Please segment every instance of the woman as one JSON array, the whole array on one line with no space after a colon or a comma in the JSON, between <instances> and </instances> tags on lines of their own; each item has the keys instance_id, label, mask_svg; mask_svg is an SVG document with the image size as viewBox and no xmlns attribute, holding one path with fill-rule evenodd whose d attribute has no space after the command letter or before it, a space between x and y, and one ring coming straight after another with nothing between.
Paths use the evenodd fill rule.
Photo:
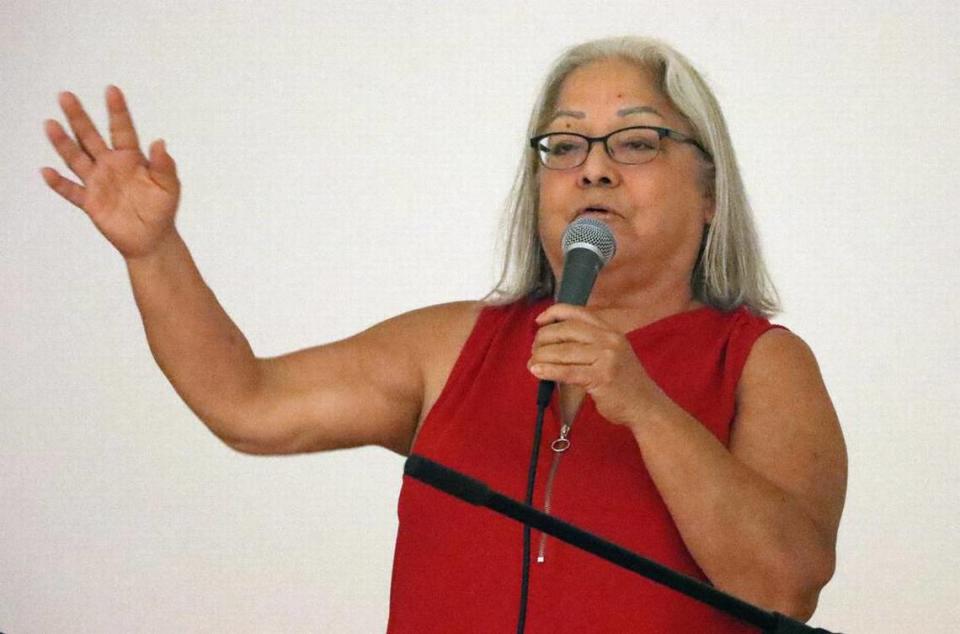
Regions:
<instances>
[{"instance_id":1,"label":"woman","mask_svg":"<svg viewBox=\"0 0 960 634\"><path fill-rule=\"evenodd\" d=\"M180 187L173 160L159 140L143 155L122 95L114 86L106 91L113 150L106 145L74 96L63 92L60 101L78 141L48 120L47 136L83 185L44 168L47 185L84 211L125 259L154 358L187 404L220 439L239 451L261 454L295 453L377 443L403 455L415 451L456 467L519 499L524 493L538 378L560 382L545 424L544 448L559 434L571 443L565 453L542 451L535 503L562 517L765 608L806 620L834 569L836 536L845 492L846 460L842 434L813 356L801 339L765 320L777 307L765 279L726 127L712 94L685 59L658 41L620 37L574 47L557 61L531 119L531 150L518 180L508 261L496 302L462 302L430 307L396 317L348 339L273 358L257 358L201 278L174 224ZM520 546L517 526L407 480L402 490L389 626L392 631L506 631L515 626ZM538 535L527 616L528 631L748 631L730 618ZM585 214L605 221L617 239L618 253L601 274L586 308L552 303L550 297L562 267L560 236L570 222Z\"/></svg>"}]
</instances>

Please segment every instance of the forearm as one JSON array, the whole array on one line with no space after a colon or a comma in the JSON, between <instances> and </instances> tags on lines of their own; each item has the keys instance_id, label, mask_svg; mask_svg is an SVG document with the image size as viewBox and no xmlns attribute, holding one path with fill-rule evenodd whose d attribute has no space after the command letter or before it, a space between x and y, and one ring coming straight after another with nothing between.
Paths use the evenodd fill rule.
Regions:
<instances>
[{"instance_id":1,"label":"forearm","mask_svg":"<svg viewBox=\"0 0 960 634\"><path fill-rule=\"evenodd\" d=\"M244 439L243 406L256 387L258 379L257 362L245 337L228 316L202 278L185 244L174 229L161 246L148 256L127 260L128 272L151 352L159 366L183 400L216 435L228 442Z\"/></svg>"},{"instance_id":2,"label":"forearm","mask_svg":"<svg viewBox=\"0 0 960 634\"><path fill-rule=\"evenodd\" d=\"M818 592L833 572L833 549L810 518L790 495L739 461L702 425L670 400L660 405L648 419L632 427L646 466L669 510L687 547L700 567L715 586L743 599L797 618L809 618L815 608Z\"/></svg>"}]
</instances>

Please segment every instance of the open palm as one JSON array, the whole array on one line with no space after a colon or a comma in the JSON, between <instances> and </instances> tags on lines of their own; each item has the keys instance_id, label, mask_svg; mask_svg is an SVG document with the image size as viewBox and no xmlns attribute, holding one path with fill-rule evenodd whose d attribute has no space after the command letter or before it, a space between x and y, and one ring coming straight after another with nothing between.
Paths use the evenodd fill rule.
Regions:
<instances>
[{"instance_id":1,"label":"open palm","mask_svg":"<svg viewBox=\"0 0 960 634\"><path fill-rule=\"evenodd\" d=\"M82 185L65 178L51 168L43 168L42 175L47 184L65 199L84 210L101 233L128 259L148 254L172 231L180 193L180 187L175 164L162 141L156 141L149 147L149 157L143 154L124 97L118 87L110 86L106 93L112 149L104 141L77 98L70 92L61 93L59 102L77 139L72 139L55 120L45 121L45 132L59 155L80 180Z\"/></svg>"}]
</instances>

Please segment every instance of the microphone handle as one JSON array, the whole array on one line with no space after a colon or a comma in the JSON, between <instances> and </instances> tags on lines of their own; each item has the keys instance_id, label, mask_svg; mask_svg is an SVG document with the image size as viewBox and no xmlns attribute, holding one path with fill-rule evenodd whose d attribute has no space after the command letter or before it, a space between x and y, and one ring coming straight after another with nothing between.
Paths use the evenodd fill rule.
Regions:
<instances>
[{"instance_id":1,"label":"microphone handle","mask_svg":"<svg viewBox=\"0 0 960 634\"><path fill-rule=\"evenodd\" d=\"M565 254L564 267L559 290L556 302L582 306L586 304L602 265L601 257L589 248L573 248ZM555 381L541 380L538 387L537 404L541 407L545 407L549 404L555 385Z\"/></svg>"},{"instance_id":2,"label":"microphone handle","mask_svg":"<svg viewBox=\"0 0 960 634\"><path fill-rule=\"evenodd\" d=\"M590 249L586 248L572 248L565 256L563 273L556 302L582 306L586 304L602 265L602 262L599 255Z\"/></svg>"}]
</instances>

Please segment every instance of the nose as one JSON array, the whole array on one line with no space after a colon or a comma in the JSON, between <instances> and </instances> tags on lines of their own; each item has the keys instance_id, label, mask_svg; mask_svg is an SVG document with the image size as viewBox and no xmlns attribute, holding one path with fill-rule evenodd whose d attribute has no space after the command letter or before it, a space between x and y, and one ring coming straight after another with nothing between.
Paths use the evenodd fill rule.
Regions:
<instances>
[{"instance_id":1,"label":"nose","mask_svg":"<svg viewBox=\"0 0 960 634\"><path fill-rule=\"evenodd\" d=\"M580 167L580 173L578 181L579 186L584 188L595 187L613 187L618 185L620 181L620 174L617 164L608 154L602 142L594 142L589 149L586 160Z\"/></svg>"}]
</instances>

